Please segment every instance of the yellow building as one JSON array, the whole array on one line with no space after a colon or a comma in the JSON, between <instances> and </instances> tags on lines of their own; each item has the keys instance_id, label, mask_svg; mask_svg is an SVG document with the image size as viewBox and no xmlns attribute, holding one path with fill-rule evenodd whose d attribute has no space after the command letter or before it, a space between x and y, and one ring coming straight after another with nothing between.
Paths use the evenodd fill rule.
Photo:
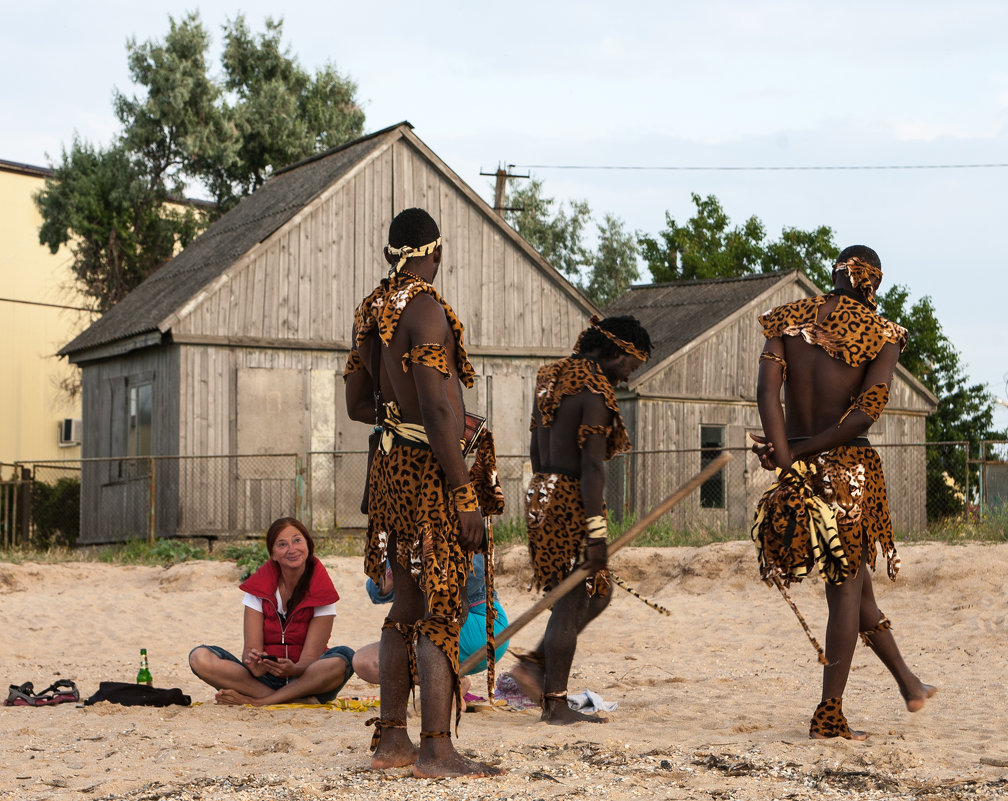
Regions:
<instances>
[{"instance_id":1,"label":"yellow building","mask_svg":"<svg viewBox=\"0 0 1008 801\"><path fill-rule=\"evenodd\" d=\"M37 461L80 458L81 402L79 395L71 398L64 387L67 383L79 385L79 369L56 355L58 350L98 317L85 310L86 302L73 287L70 252L64 247L55 255L39 243L38 232L42 219L31 197L42 188L49 169L0 160L0 363L2 367L2 387L0 391L0 463L27 460Z\"/></svg>"}]
</instances>

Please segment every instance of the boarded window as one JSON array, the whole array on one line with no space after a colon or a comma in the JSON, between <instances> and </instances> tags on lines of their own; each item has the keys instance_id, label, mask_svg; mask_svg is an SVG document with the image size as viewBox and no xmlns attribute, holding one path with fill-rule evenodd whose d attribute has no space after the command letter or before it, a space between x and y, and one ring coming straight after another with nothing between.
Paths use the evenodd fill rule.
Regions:
<instances>
[{"instance_id":1,"label":"boarded window","mask_svg":"<svg viewBox=\"0 0 1008 801\"><path fill-rule=\"evenodd\" d=\"M725 427L721 425L701 425L700 430L701 447L700 462L701 470L720 456L725 446ZM717 474L702 484L700 491L700 504L702 508L725 509L725 473L723 467Z\"/></svg>"}]
</instances>

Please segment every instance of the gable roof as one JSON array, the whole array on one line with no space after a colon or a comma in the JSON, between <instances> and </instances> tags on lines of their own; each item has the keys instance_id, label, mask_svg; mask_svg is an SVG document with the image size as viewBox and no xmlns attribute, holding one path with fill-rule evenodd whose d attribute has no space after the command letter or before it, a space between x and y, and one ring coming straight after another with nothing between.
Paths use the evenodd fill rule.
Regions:
<instances>
[{"instance_id":1,"label":"gable roof","mask_svg":"<svg viewBox=\"0 0 1008 801\"><path fill-rule=\"evenodd\" d=\"M821 290L806 276L796 270L765 273L736 278L691 280L636 286L604 309L606 316L633 314L647 330L654 344L654 350L646 368L630 380L630 389L641 386L667 367L682 350L730 325L738 316L754 312L758 314L768 309L763 298L789 283L795 283L809 296L820 294ZM907 383L933 407L937 409L937 397L903 365L897 364L896 374Z\"/></svg>"},{"instance_id":2,"label":"gable roof","mask_svg":"<svg viewBox=\"0 0 1008 801\"><path fill-rule=\"evenodd\" d=\"M261 243L301 212L312 200L364 162L400 138L405 138L470 200L510 239L517 244L550 279L562 286L587 317L597 309L457 175L412 133L412 125L402 122L277 170L258 190L243 199L178 254L59 351L59 355L82 356L82 351L93 350L102 357L137 347L158 344L186 304L254 246Z\"/></svg>"},{"instance_id":3,"label":"gable roof","mask_svg":"<svg viewBox=\"0 0 1008 801\"><path fill-rule=\"evenodd\" d=\"M292 218L314 197L383 144L383 138L399 126L392 126L329 151L274 173L258 190L243 199L172 259L148 278L94 323L59 351L59 355L68 355L119 340L157 332L161 323L253 246L264 240ZM296 169L310 163L311 169Z\"/></svg>"},{"instance_id":4,"label":"gable roof","mask_svg":"<svg viewBox=\"0 0 1008 801\"><path fill-rule=\"evenodd\" d=\"M795 271L760 274L736 278L687 280L636 286L605 308L606 316L633 314L647 330L654 346L647 369L633 380L634 385L641 383L684 347L712 332L736 313L783 283L804 277ZM810 289L818 292L810 281L804 279Z\"/></svg>"}]
</instances>

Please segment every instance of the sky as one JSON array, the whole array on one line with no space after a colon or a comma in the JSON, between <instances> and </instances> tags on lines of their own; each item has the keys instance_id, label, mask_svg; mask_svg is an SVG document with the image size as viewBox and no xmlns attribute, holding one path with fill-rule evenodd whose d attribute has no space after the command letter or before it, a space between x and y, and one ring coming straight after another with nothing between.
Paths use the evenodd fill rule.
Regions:
<instances>
[{"instance_id":1,"label":"sky","mask_svg":"<svg viewBox=\"0 0 1008 801\"><path fill-rule=\"evenodd\" d=\"M309 72L329 62L357 82L369 132L408 119L417 135L484 198L492 202L492 179L481 175L505 164L542 180L545 194L559 201L587 200L597 220L611 212L631 230L655 234L665 226L666 212L682 224L693 214L691 194L716 195L735 225L756 214L774 239L784 226L809 229L828 224L839 247L860 243L874 247L883 261L884 282L905 285L913 302L928 295L970 378L1008 403L1008 259L1005 255L1008 168L1008 5L1000 0L845 2L730 0L639 2L512 2L500 5L432 0L426 3L264 2L143 3L96 0L83 5L41 0L7 7L0 35L0 65L5 75L0 132L0 160L51 165L76 135L95 144L109 144L119 127L112 110L113 90L134 94L125 58L127 40L162 39L174 19L196 10L215 42L211 60L219 73L221 27L241 12L256 33L268 16L283 16L285 43ZM931 169L892 168L963 164L1003 166ZM1008 429L1008 407L998 406L995 425ZM801 167L793 170L703 169L727 167ZM890 169L806 169L868 166Z\"/></svg>"}]
</instances>

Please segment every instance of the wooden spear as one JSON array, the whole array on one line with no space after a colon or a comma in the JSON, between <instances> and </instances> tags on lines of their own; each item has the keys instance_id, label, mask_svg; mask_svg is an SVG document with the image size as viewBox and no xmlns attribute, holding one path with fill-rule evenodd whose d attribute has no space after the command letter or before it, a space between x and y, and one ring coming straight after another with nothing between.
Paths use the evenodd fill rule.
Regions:
<instances>
[{"instance_id":1,"label":"wooden spear","mask_svg":"<svg viewBox=\"0 0 1008 801\"><path fill-rule=\"evenodd\" d=\"M607 547L609 558L622 548L629 544L707 480L711 478L732 458L730 453L724 452L700 472L654 508L647 515L632 526ZM571 573L557 585L495 637L494 644L506 641L576 585L587 578L589 573L588 569L582 566ZM484 649L480 648L466 659L460 666L458 675L464 675L483 659L485 655Z\"/></svg>"}]
</instances>

